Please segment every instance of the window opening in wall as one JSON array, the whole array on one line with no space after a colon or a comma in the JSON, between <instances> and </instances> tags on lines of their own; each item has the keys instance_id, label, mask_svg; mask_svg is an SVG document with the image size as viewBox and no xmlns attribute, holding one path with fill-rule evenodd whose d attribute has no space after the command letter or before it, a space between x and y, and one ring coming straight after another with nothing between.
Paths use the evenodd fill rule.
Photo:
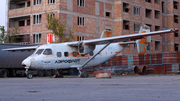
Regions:
<instances>
[{"instance_id":1,"label":"window opening in wall","mask_svg":"<svg viewBox=\"0 0 180 101\"><path fill-rule=\"evenodd\" d=\"M31 3L30 5L30 1L27 2L27 7L30 7Z\"/></svg>"},{"instance_id":2,"label":"window opening in wall","mask_svg":"<svg viewBox=\"0 0 180 101\"><path fill-rule=\"evenodd\" d=\"M69 56L69 53L68 52L64 52L64 56L67 57Z\"/></svg>"},{"instance_id":3,"label":"window opening in wall","mask_svg":"<svg viewBox=\"0 0 180 101\"><path fill-rule=\"evenodd\" d=\"M26 44L30 44L30 35L28 34L24 35L14 35L10 36L9 40L10 44L11 42L15 43ZM13 39L14 40L11 39L12 37Z\"/></svg>"},{"instance_id":4,"label":"window opening in wall","mask_svg":"<svg viewBox=\"0 0 180 101\"><path fill-rule=\"evenodd\" d=\"M16 6L16 8L24 8L25 6L25 2L21 3L18 3Z\"/></svg>"},{"instance_id":5,"label":"window opening in wall","mask_svg":"<svg viewBox=\"0 0 180 101\"><path fill-rule=\"evenodd\" d=\"M174 32L174 37L178 37L178 33L179 31L178 30Z\"/></svg>"},{"instance_id":6,"label":"window opening in wall","mask_svg":"<svg viewBox=\"0 0 180 101\"><path fill-rule=\"evenodd\" d=\"M77 41L81 41L85 40L84 36L77 36Z\"/></svg>"},{"instance_id":7,"label":"window opening in wall","mask_svg":"<svg viewBox=\"0 0 180 101\"><path fill-rule=\"evenodd\" d=\"M28 19L27 22L27 26L30 25L30 19Z\"/></svg>"},{"instance_id":8,"label":"window opening in wall","mask_svg":"<svg viewBox=\"0 0 180 101\"><path fill-rule=\"evenodd\" d=\"M149 41L146 48L146 50L151 50L151 43Z\"/></svg>"},{"instance_id":9,"label":"window opening in wall","mask_svg":"<svg viewBox=\"0 0 180 101\"><path fill-rule=\"evenodd\" d=\"M134 49L137 49L137 44L134 44Z\"/></svg>"},{"instance_id":10,"label":"window opening in wall","mask_svg":"<svg viewBox=\"0 0 180 101\"><path fill-rule=\"evenodd\" d=\"M55 0L48 0L48 4L54 4L55 2Z\"/></svg>"},{"instance_id":11,"label":"window opening in wall","mask_svg":"<svg viewBox=\"0 0 180 101\"><path fill-rule=\"evenodd\" d=\"M155 0L156 5L157 4L160 4L160 1L159 0Z\"/></svg>"},{"instance_id":12,"label":"window opening in wall","mask_svg":"<svg viewBox=\"0 0 180 101\"><path fill-rule=\"evenodd\" d=\"M23 20L21 21L19 21L19 26L25 26L25 21Z\"/></svg>"},{"instance_id":13,"label":"window opening in wall","mask_svg":"<svg viewBox=\"0 0 180 101\"><path fill-rule=\"evenodd\" d=\"M177 51L178 51L179 44L174 44L174 50Z\"/></svg>"},{"instance_id":14,"label":"window opening in wall","mask_svg":"<svg viewBox=\"0 0 180 101\"><path fill-rule=\"evenodd\" d=\"M84 17L78 17L77 20L77 24L80 26L84 26Z\"/></svg>"},{"instance_id":15,"label":"window opening in wall","mask_svg":"<svg viewBox=\"0 0 180 101\"><path fill-rule=\"evenodd\" d=\"M36 5L40 5L41 4L41 0L33 0L33 4Z\"/></svg>"},{"instance_id":16,"label":"window opening in wall","mask_svg":"<svg viewBox=\"0 0 180 101\"><path fill-rule=\"evenodd\" d=\"M111 12L110 14L110 12L106 12L106 17L110 17Z\"/></svg>"},{"instance_id":17,"label":"window opening in wall","mask_svg":"<svg viewBox=\"0 0 180 101\"><path fill-rule=\"evenodd\" d=\"M147 2L151 3L151 0L144 0Z\"/></svg>"},{"instance_id":18,"label":"window opening in wall","mask_svg":"<svg viewBox=\"0 0 180 101\"><path fill-rule=\"evenodd\" d=\"M134 23L134 30L135 32L139 32L140 28L140 24L138 23Z\"/></svg>"},{"instance_id":19,"label":"window opening in wall","mask_svg":"<svg viewBox=\"0 0 180 101\"><path fill-rule=\"evenodd\" d=\"M162 2L162 13L165 13L165 4L166 3Z\"/></svg>"},{"instance_id":20,"label":"window opening in wall","mask_svg":"<svg viewBox=\"0 0 180 101\"><path fill-rule=\"evenodd\" d=\"M129 4L125 3L123 3L123 12L129 12Z\"/></svg>"},{"instance_id":21,"label":"window opening in wall","mask_svg":"<svg viewBox=\"0 0 180 101\"><path fill-rule=\"evenodd\" d=\"M53 13L51 14L49 14L49 19L53 19L51 18L55 17L55 14Z\"/></svg>"},{"instance_id":22,"label":"window opening in wall","mask_svg":"<svg viewBox=\"0 0 180 101\"><path fill-rule=\"evenodd\" d=\"M61 52L57 52L57 57L61 57L62 56Z\"/></svg>"},{"instance_id":23,"label":"window opening in wall","mask_svg":"<svg viewBox=\"0 0 180 101\"><path fill-rule=\"evenodd\" d=\"M160 26L155 26L155 31L159 31L160 30Z\"/></svg>"},{"instance_id":24,"label":"window opening in wall","mask_svg":"<svg viewBox=\"0 0 180 101\"><path fill-rule=\"evenodd\" d=\"M10 10L15 9L16 9L16 4L11 2L10 1L9 8Z\"/></svg>"},{"instance_id":25,"label":"window opening in wall","mask_svg":"<svg viewBox=\"0 0 180 101\"><path fill-rule=\"evenodd\" d=\"M41 34L33 34L33 43L36 44L40 44L41 42Z\"/></svg>"},{"instance_id":26,"label":"window opening in wall","mask_svg":"<svg viewBox=\"0 0 180 101\"><path fill-rule=\"evenodd\" d=\"M134 15L138 15L139 17L140 13L140 7L138 7L134 6Z\"/></svg>"},{"instance_id":27,"label":"window opening in wall","mask_svg":"<svg viewBox=\"0 0 180 101\"><path fill-rule=\"evenodd\" d=\"M178 23L178 15L174 15L174 23Z\"/></svg>"},{"instance_id":28,"label":"window opening in wall","mask_svg":"<svg viewBox=\"0 0 180 101\"><path fill-rule=\"evenodd\" d=\"M160 50L160 41L155 41L155 50Z\"/></svg>"},{"instance_id":29,"label":"window opening in wall","mask_svg":"<svg viewBox=\"0 0 180 101\"><path fill-rule=\"evenodd\" d=\"M30 7L30 1L25 1L25 0L17 0L17 2L13 2L13 0L10 0L10 5L9 5L9 8L11 11L12 9L19 9L20 8ZM23 1L23 2L20 2L20 1ZM12 2L11 1L12 1ZM18 2L19 1L19 2Z\"/></svg>"},{"instance_id":30,"label":"window opening in wall","mask_svg":"<svg viewBox=\"0 0 180 101\"><path fill-rule=\"evenodd\" d=\"M80 7L84 7L84 2L85 4L84 0L77 0L77 5Z\"/></svg>"},{"instance_id":31,"label":"window opening in wall","mask_svg":"<svg viewBox=\"0 0 180 101\"><path fill-rule=\"evenodd\" d=\"M123 23L123 29L129 30L129 21L124 20Z\"/></svg>"},{"instance_id":32,"label":"window opening in wall","mask_svg":"<svg viewBox=\"0 0 180 101\"><path fill-rule=\"evenodd\" d=\"M160 11L155 10L155 18L158 19L160 18Z\"/></svg>"},{"instance_id":33,"label":"window opening in wall","mask_svg":"<svg viewBox=\"0 0 180 101\"><path fill-rule=\"evenodd\" d=\"M33 15L33 24L40 24L41 22L41 14L37 15Z\"/></svg>"},{"instance_id":34,"label":"window opening in wall","mask_svg":"<svg viewBox=\"0 0 180 101\"><path fill-rule=\"evenodd\" d=\"M111 29L106 29L106 31L111 31Z\"/></svg>"},{"instance_id":35,"label":"window opening in wall","mask_svg":"<svg viewBox=\"0 0 180 101\"><path fill-rule=\"evenodd\" d=\"M173 3L174 5L174 9L178 9L178 4L179 6L178 2L174 1Z\"/></svg>"},{"instance_id":36,"label":"window opening in wall","mask_svg":"<svg viewBox=\"0 0 180 101\"><path fill-rule=\"evenodd\" d=\"M151 18L151 10L147 9L146 10L146 16L147 18Z\"/></svg>"},{"instance_id":37,"label":"window opening in wall","mask_svg":"<svg viewBox=\"0 0 180 101\"><path fill-rule=\"evenodd\" d=\"M151 30L151 25L149 24L145 24L150 27L150 32Z\"/></svg>"}]
</instances>

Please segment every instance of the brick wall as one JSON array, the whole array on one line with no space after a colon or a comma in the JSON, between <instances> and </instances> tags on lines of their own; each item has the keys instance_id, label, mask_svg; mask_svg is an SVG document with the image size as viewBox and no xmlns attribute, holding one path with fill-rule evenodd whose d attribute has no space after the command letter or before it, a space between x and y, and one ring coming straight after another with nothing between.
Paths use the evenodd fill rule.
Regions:
<instances>
[{"instance_id":1,"label":"brick wall","mask_svg":"<svg viewBox=\"0 0 180 101\"><path fill-rule=\"evenodd\" d=\"M165 29L177 27L178 28L180 27L179 23L174 23L174 14L178 15L180 14L180 10L179 9L177 10L173 8L173 0L172 2L170 1L166 3L166 13L162 15L162 10L161 12L162 7L161 0L159 4L157 4L152 0L151 1L151 3L145 2L145 0L106 0L108 1L101 0L95 1L97 0L85 0L85 6L80 8L77 4L77 0L72 0L73 2L72 4L73 8L71 12L71 10L67 10L68 0L54 0L57 2L54 4L47 4L47 0L42 0L42 4L40 5L33 5L33 0L31 0L31 7L22 8L18 9L10 10L8 12L8 17L12 17L11 18L19 16L38 14L42 14L42 19L41 24L33 25L33 16L30 16L31 24L30 26L19 27L20 31L18 31L22 34L23 33L31 33L29 34L38 33L42 33L42 43L46 43L46 34L52 31L47 30L46 25L47 25L46 18L44 12L50 12L50 11L54 12L56 16L60 18L62 23L64 24L66 29L67 26L71 26L74 29L78 29L75 33L74 32L75 36L81 35L79 36L85 36L85 39L91 39L98 38L101 34L104 29L111 29L113 33L114 32L113 36L124 35L133 34L139 32L134 32L134 23L138 23L142 25L146 24L150 24L151 26L151 30L153 31L155 30L155 26L160 26L160 28L164 28ZM153 52L157 53L162 51L162 49L167 49L167 51L174 51L174 48L173 44L171 43L177 42L175 43L180 43L179 37L174 37L174 36L173 32L172 34L167 34L167 38L162 38L162 36L152 36L152 42L151 46L153 50L147 52ZM122 52L125 54L135 54L138 52L136 51L132 51L134 47L134 45L130 45L125 51ZM164 42L159 51L154 50L155 45L154 44L156 40ZM77 17L79 16L84 17L85 21L84 22L85 26L78 26L77 23ZM123 29L123 20L125 20L129 21L129 29L127 30ZM123 2L129 4L129 12L123 12ZM140 7L140 16L138 15L134 15L134 6ZM146 15L145 10L150 8L151 12L151 18L147 18ZM160 12L160 18L158 19L155 18L155 10ZM72 23L69 24L71 25L67 25L69 19L67 18L72 15ZM110 17L105 17L106 11L111 13ZM99 10L99 12L96 12L97 7ZM32 35L30 39L32 43ZM7 28L11 30L13 29L11 28ZM8 22L9 24L9 20L8 18ZM166 48L166 44L168 44L167 46ZM168 16L166 14L167 12ZM94 5L97 4L99 5ZM97 13L99 14L94 14ZM95 25L98 24L100 25Z\"/></svg>"},{"instance_id":2,"label":"brick wall","mask_svg":"<svg viewBox=\"0 0 180 101\"><path fill-rule=\"evenodd\" d=\"M73 0L73 9L74 7L73 11L76 12L82 13L85 14L95 15L95 0L85 0L85 6L83 7L79 7L77 4L77 0Z\"/></svg>"}]
</instances>

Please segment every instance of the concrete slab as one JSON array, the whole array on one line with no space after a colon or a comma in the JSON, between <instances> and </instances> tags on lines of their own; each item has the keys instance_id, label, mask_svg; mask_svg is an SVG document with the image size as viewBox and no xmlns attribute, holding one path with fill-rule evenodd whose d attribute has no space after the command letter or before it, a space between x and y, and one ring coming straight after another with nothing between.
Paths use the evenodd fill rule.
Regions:
<instances>
[{"instance_id":1,"label":"concrete slab","mask_svg":"<svg viewBox=\"0 0 180 101\"><path fill-rule=\"evenodd\" d=\"M178 101L180 98L180 76L175 75L177 76L125 76L113 77L110 79L83 78L56 78L42 77L44 78L34 77L33 79L19 78L0 78L0 101L73 101L121 101L174 101Z\"/></svg>"}]
</instances>

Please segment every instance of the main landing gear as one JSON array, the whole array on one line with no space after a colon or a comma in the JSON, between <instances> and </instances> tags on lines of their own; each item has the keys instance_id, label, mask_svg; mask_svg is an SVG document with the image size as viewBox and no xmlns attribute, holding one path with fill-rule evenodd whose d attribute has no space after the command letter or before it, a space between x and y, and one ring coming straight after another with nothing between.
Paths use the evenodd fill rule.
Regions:
<instances>
[{"instance_id":1,"label":"main landing gear","mask_svg":"<svg viewBox=\"0 0 180 101\"><path fill-rule=\"evenodd\" d=\"M55 69L56 73L55 72L54 78L58 77L61 78L63 77L62 72L62 70Z\"/></svg>"},{"instance_id":2,"label":"main landing gear","mask_svg":"<svg viewBox=\"0 0 180 101\"><path fill-rule=\"evenodd\" d=\"M81 69L83 68L77 68L79 71L79 77L86 78L88 77L88 73L85 71Z\"/></svg>"},{"instance_id":3,"label":"main landing gear","mask_svg":"<svg viewBox=\"0 0 180 101\"><path fill-rule=\"evenodd\" d=\"M89 59L83 64L80 66L76 68L80 71L79 72L80 76L84 78L87 78L88 76L87 72L84 72L86 71L80 72L82 71L84 66L88 63L94 58L103 50L111 43L111 41L109 42L101 49Z\"/></svg>"},{"instance_id":4,"label":"main landing gear","mask_svg":"<svg viewBox=\"0 0 180 101\"><path fill-rule=\"evenodd\" d=\"M28 71L29 67L25 67L26 69L27 80L28 79L32 79L33 78L33 74L32 73L28 73Z\"/></svg>"}]
</instances>

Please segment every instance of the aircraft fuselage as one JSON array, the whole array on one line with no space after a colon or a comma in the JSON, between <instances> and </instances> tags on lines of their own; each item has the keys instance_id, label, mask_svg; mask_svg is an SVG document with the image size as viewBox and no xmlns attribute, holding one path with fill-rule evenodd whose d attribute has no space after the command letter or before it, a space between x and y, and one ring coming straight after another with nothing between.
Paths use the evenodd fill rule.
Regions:
<instances>
[{"instance_id":1,"label":"aircraft fuselage","mask_svg":"<svg viewBox=\"0 0 180 101\"><path fill-rule=\"evenodd\" d=\"M83 55L83 56L79 54L77 48L75 47L69 46L65 43L61 43L59 44L49 44L43 45L37 48L35 52L30 56L23 61L22 64L26 64L26 67L29 67L29 69L59 69L74 68L73 65L81 65L85 62L96 53L105 45L96 45L94 51L89 54ZM110 59L116 55L124 49L125 49L127 45L121 45L118 43L113 43L108 46L102 51L93 59L84 67L95 66L104 62L105 62ZM47 52L49 51L50 53Z\"/></svg>"}]
</instances>

